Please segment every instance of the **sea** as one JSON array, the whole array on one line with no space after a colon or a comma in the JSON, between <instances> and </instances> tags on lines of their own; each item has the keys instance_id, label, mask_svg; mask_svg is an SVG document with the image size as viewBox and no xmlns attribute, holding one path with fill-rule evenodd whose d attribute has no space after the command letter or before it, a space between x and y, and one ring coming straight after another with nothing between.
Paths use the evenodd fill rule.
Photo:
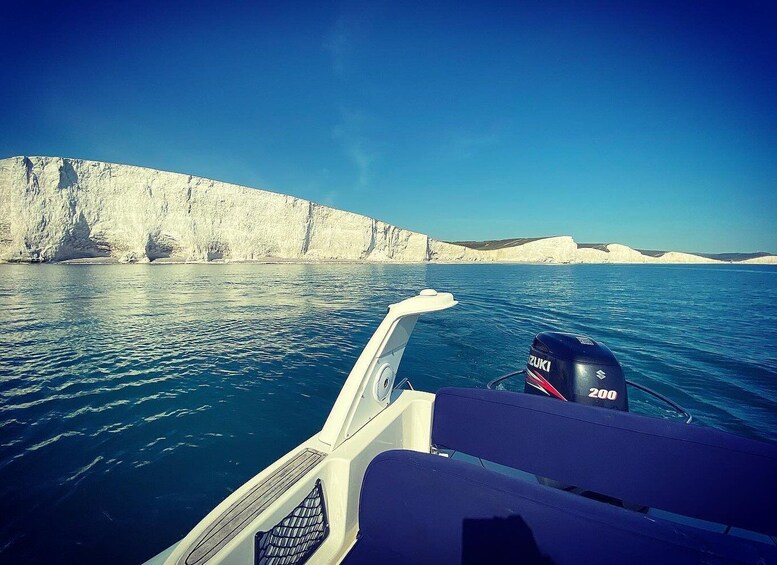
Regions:
<instances>
[{"instance_id":1,"label":"sea","mask_svg":"<svg viewBox=\"0 0 777 565\"><path fill-rule=\"evenodd\" d=\"M416 389L435 391L445 385L481 387L498 376L524 367L533 335L554 329L587 335L607 345L619 359L628 378L674 400L693 415L694 423L765 441L777 442L777 267L753 265L563 265L200 264L152 265L0 265L0 563L141 563L180 539L212 508L253 475L320 429L348 372L390 304L428 288L452 292L460 303L455 308L420 318L397 376L409 378ZM677 418L676 413L634 396L634 408L659 417Z\"/></svg>"}]
</instances>

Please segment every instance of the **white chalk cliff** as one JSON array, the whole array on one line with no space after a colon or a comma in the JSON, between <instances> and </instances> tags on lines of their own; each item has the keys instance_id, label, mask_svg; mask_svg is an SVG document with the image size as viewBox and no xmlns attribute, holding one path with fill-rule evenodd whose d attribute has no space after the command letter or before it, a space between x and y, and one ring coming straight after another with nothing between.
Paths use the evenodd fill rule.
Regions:
<instances>
[{"instance_id":1,"label":"white chalk cliff","mask_svg":"<svg viewBox=\"0 0 777 565\"><path fill-rule=\"evenodd\" d=\"M54 157L15 157L0 160L0 262L62 261L71 259L100 258L122 262L173 261L255 261L276 259L414 262L479 262L484 261L570 263L713 263L720 262L695 255L671 252L655 258L625 246L610 244L604 249L580 248L571 237L552 237L492 250L480 250L441 241L370 218L281 194L185 175L132 166ZM767 256L757 262L771 262Z\"/></svg>"}]
</instances>

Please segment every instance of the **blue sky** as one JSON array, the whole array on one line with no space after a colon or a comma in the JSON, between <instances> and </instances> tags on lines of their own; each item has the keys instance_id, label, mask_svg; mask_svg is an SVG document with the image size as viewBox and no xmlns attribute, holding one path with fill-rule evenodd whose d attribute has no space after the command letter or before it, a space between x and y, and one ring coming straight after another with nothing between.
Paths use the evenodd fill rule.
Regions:
<instances>
[{"instance_id":1,"label":"blue sky","mask_svg":"<svg viewBox=\"0 0 777 565\"><path fill-rule=\"evenodd\" d=\"M192 174L287 193L367 215L444 240L489 239L569 234L581 242L619 242L639 248L709 252L777 250L777 4L770 2L475 2L148 3L6 3L0 22L0 155L54 155L126 163Z\"/></svg>"}]
</instances>

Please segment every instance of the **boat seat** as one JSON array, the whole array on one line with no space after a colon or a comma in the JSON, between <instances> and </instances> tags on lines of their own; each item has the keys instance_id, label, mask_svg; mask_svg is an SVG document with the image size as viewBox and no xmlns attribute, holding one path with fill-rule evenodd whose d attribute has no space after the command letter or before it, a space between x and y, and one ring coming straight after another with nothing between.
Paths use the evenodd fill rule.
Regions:
<instances>
[{"instance_id":1,"label":"boat seat","mask_svg":"<svg viewBox=\"0 0 777 565\"><path fill-rule=\"evenodd\" d=\"M343 561L347 565L394 563L526 563L530 564L605 563L655 564L696 563L777 563L777 547L656 519L637 512L595 501L557 489L494 472L473 464L434 455L403 450L382 452L369 465L365 474L360 498L358 539Z\"/></svg>"},{"instance_id":2,"label":"boat seat","mask_svg":"<svg viewBox=\"0 0 777 565\"><path fill-rule=\"evenodd\" d=\"M634 504L773 536L777 535L777 445L744 438L706 427L513 392L462 388L443 388L437 393L434 405L431 441L435 446L460 452Z\"/></svg>"}]
</instances>

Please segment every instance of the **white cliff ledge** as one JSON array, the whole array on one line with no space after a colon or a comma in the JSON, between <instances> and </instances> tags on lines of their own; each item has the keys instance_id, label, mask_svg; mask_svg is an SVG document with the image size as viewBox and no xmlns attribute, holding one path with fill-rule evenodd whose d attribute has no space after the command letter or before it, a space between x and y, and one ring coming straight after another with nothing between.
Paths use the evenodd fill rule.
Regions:
<instances>
[{"instance_id":1,"label":"white cliff ledge","mask_svg":"<svg viewBox=\"0 0 777 565\"><path fill-rule=\"evenodd\" d=\"M701 256L670 252L656 258L622 245L612 244L598 248L580 248L570 236L539 239L497 249L479 249L440 241L374 219L281 194L185 175L132 166L82 160L45 157L15 157L0 160L0 262L33 262L87 259L126 262L171 261L252 261L275 260L425 262L666 263L721 263ZM777 263L775 255L747 262Z\"/></svg>"}]
</instances>

